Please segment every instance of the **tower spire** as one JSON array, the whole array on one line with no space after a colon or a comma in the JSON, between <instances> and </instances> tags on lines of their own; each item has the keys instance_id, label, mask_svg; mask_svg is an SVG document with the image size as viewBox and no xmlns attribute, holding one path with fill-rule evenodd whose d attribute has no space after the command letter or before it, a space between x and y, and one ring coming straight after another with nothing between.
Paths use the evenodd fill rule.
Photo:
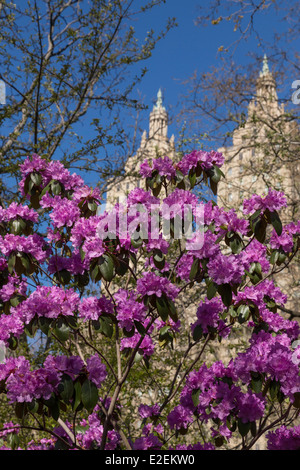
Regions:
<instances>
[{"instance_id":1,"label":"tower spire","mask_svg":"<svg viewBox=\"0 0 300 470\"><path fill-rule=\"evenodd\" d=\"M153 110L164 109L163 104L162 91L160 87L157 94L157 98L156 103L153 108Z\"/></svg>"},{"instance_id":2,"label":"tower spire","mask_svg":"<svg viewBox=\"0 0 300 470\"><path fill-rule=\"evenodd\" d=\"M261 73L260 71L260 76L264 76L270 72L269 68L268 63L267 55L265 54L264 53L263 62L263 67Z\"/></svg>"}]
</instances>

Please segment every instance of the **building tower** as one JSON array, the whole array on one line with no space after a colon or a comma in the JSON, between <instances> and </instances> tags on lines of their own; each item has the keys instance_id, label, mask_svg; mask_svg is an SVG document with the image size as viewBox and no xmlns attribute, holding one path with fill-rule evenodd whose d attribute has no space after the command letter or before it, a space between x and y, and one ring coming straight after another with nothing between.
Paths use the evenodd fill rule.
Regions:
<instances>
[{"instance_id":1,"label":"building tower","mask_svg":"<svg viewBox=\"0 0 300 470\"><path fill-rule=\"evenodd\" d=\"M291 162L289 158L297 130L294 122L288 118L283 105L278 102L275 79L269 69L267 58L265 54L263 61L263 67L257 79L255 95L249 104L246 121L243 126L236 129L233 134L231 147L224 147L219 149L225 157L225 163L222 169L225 175L225 180L220 182L218 190L218 205L225 207L233 207L238 211L242 209L242 201L255 193L261 195L267 193L269 187L281 190L285 193L288 200L289 210L284 214L287 221L300 216L296 214L298 208L299 192L299 171L295 162Z\"/></svg>"},{"instance_id":2,"label":"building tower","mask_svg":"<svg viewBox=\"0 0 300 470\"><path fill-rule=\"evenodd\" d=\"M229 209L233 207L239 213L243 207L243 201L255 194L263 195L267 193L269 188L283 191L286 196L288 207L280 212L281 220L286 223L300 219L299 206L300 177L299 160L290 156L296 154L295 147L297 140L299 141L299 132L295 124L286 113L283 105L279 104L278 99L275 80L269 69L266 54L263 59L263 65L256 82L256 94L249 103L247 116L245 124L233 131L232 146L220 148L225 158L225 162L222 168L225 178L220 181L218 188L218 205ZM284 292L290 296L289 307L299 313L300 289L300 267L295 263L289 267L287 274L283 271L276 280Z\"/></svg>"},{"instance_id":3,"label":"building tower","mask_svg":"<svg viewBox=\"0 0 300 470\"><path fill-rule=\"evenodd\" d=\"M142 187L143 182L139 177L138 173L140 165L146 158L152 157L163 157L167 155L170 159L175 159L176 154L175 149L175 140L174 135L168 138L168 114L163 104L162 92L160 88L157 94L157 98L149 117L149 130L148 135L146 129L142 134L140 146L135 155L129 158L125 164L124 173L125 177L120 178L113 187L107 194L107 202L108 206L113 205L126 195L133 189L138 187Z\"/></svg>"}]
</instances>

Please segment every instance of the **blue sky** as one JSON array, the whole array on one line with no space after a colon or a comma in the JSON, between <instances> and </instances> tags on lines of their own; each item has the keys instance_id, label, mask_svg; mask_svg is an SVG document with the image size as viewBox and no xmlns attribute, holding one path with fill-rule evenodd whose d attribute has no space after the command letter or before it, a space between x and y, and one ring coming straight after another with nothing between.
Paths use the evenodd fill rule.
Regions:
<instances>
[{"instance_id":1,"label":"blue sky","mask_svg":"<svg viewBox=\"0 0 300 470\"><path fill-rule=\"evenodd\" d=\"M196 8L201 4L209 2L205 0L167 0L165 5L156 8L149 14L133 25L142 39L143 32L150 28L157 29L163 26L167 17L176 17L179 26L169 32L165 38L159 42L151 58L146 60L145 65L149 70L138 88L150 110L158 89L162 88L164 96L164 105L175 112L181 96L186 91L183 82L191 76L196 70L199 74L214 66L218 66L220 59L218 48L222 45L226 47L237 39L238 32L234 32L232 23L223 21L217 25L210 25L206 27L196 26L195 20L200 11ZM264 40L273 43L273 33L283 31L287 27L286 23L271 9L256 16L255 22ZM252 38L246 42L242 42L238 47L235 53L235 62L240 65L245 65L250 59L248 54L257 53L263 55L269 52L267 47L258 47L256 39ZM300 38L296 43L290 46L299 51ZM169 134L176 131L175 127L170 126ZM288 82L292 82L296 77L286 77ZM145 129L147 125L148 113L145 113Z\"/></svg>"}]
</instances>

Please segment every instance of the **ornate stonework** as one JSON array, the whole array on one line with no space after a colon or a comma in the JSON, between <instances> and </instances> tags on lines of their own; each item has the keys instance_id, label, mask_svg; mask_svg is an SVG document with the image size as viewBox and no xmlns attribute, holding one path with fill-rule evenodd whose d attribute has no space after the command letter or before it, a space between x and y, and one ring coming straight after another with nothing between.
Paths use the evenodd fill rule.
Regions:
<instances>
[{"instance_id":1,"label":"ornate stonework","mask_svg":"<svg viewBox=\"0 0 300 470\"><path fill-rule=\"evenodd\" d=\"M125 196L134 188L143 186L143 181L138 174L139 168L144 159L148 157L159 156L163 157L166 155L173 159L176 157L174 134L169 139L168 134L168 114L163 104L161 88L157 94L157 99L149 118L149 132L144 131L142 135L140 146L135 155L129 158L125 166L124 171L125 177L116 182L112 190L109 191L107 195L107 205L113 205L118 202L120 197Z\"/></svg>"},{"instance_id":2,"label":"ornate stonework","mask_svg":"<svg viewBox=\"0 0 300 470\"><path fill-rule=\"evenodd\" d=\"M269 69L267 59L265 55L262 69L257 80L256 89L256 95L249 104L247 117L244 125L233 132L232 146L218 149L225 157L225 165L221 168L226 178L220 182L218 188L218 205L227 208L235 208L239 213L242 208L243 200L249 198L254 194L262 195L268 193L268 187L283 191L287 198L287 208L280 213L283 224L300 218L299 209L300 175L299 161L290 158L298 130L285 112L284 106L279 104L274 77ZM275 277L276 281L281 288L290 297L287 307L299 313L300 293L300 273L299 264L293 263L284 271Z\"/></svg>"},{"instance_id":3,"label":"ornate stonework","mask_svg":"<svg viewBox=\"0 0 300 470\"><path fill-rule=\"evenodd\" d=\"M257 80L255 97L249 102L247 117L244 124L233 132L232 147L223 147L218 150L225 156L225 163L222 169L225 175L225 180L220 182L218 189L218 205L229 208L233 207L239 211L242 207L242 201L255 193L261 195L267 192L269 187L281 190L286 194L289 208L283 215L288 221L297 216L299 192L299 162L291 161L288 154L293 144L293 137L297 130L294 122L289 119L283 104L279 104L274 77L269 69L266 56L265 55L262 69Z\"/></svg>"}]
</instances>

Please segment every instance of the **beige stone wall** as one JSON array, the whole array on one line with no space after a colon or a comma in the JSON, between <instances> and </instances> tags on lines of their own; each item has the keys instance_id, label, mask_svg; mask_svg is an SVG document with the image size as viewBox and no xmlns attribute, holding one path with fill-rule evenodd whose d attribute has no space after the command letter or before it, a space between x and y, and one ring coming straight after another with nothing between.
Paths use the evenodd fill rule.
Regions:
<instances>
[{"instance_id":1,"label":"beige stone wall","mask_svg":"<svg viewBox=\"0 0 300 470\"><path fill-rule=\"evenodd\" d=\"M244 200L250 198L253 194L266 195L269 188L276 189L285 192L288 206L280 214L283 224L298 220L300 216L299 196L300 190L300 166L299 161L291 161L288 154L289 149L294 151L293 143L298 132L293 122L286 118L284 107L278 103L275 80L265 64L264 68L259 77L257 83L256 95L250 103L248 109L248 115L244 126L237 129L233 132L232 146L218 149L225 157L225 163L222 169L226 178L219 183L218 192L218 205L228 209L234 207L241 216ZM295 263L275 277L277 284L290 297L286 308L300 312L300 270L299 263Z\"/></svg>"}]
</instances>

